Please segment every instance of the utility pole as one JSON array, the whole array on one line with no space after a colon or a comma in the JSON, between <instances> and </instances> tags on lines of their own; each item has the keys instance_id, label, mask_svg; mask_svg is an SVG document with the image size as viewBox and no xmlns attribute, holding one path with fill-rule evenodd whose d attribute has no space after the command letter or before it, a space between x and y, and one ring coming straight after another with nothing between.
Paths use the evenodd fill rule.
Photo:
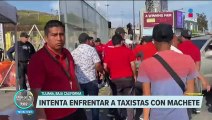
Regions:
<instances>
[{"instance_id":1,"label":"utility pole","mask_svg":"<svg viewBox=\"0 0 212 120\"><path fill-rule=\"evenodd\" d=\"M121 15L122 23L122 27L124 27L123 24L123 11L121 11Z\"/></svg>"},{"instance_id":2,"label":"utility pole","mask_svg":"<svg viewBox=\"0 0 212 120\"><path fill-rule=\"evenodd\" d=\"M108 3L105 5L107 9L107 20L109 21L108 8L110 5Z\"/></svg>"},{"instance_id":3,"label":"utility pole","mask_svg":"<svg viewBox=\"0 0 212 120\"><path fill-rule=\"evenodd\" d=\"M211 24L210 28L211 26L210 31L211 33L212 31L212 16L210 19Z\"/></svg>"},{"instance_id":4,"label":"utility pole","mask_svg":"<svg viewBox=\"0 0 212 120\"><path fill-rule=\"evenodd\" d=\"M135 43L135 11L134 4L134 0L133 1L133 28L134 26L133 33L133 40Z\"/></svg>"}]
</instances>

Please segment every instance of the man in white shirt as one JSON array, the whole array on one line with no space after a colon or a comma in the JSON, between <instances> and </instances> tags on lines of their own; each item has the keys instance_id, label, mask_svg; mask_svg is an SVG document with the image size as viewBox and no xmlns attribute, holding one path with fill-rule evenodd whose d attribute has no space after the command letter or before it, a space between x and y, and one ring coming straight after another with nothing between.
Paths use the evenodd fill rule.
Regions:
<instances>
[{"instance_id":1,"label":"man in white shirt","mask_svg":"<svg viewBox=\"0 0 212 120\"><path fill-rule=\"evenodd\" d=\"M88 34L84 33L81 33L78 39L80 44L76 49L72 51L72 55L76 66L75 65L75 69L76 75L82 91L84 91L84 95L98 95L98 86L96 74L96 70L99 72L103 73L103 67L102 67L100 59L95 48L90 46L89 42L89 38ZM92 109L92 120L99 120L99 109Z\"/></svg>"}]
</instances>

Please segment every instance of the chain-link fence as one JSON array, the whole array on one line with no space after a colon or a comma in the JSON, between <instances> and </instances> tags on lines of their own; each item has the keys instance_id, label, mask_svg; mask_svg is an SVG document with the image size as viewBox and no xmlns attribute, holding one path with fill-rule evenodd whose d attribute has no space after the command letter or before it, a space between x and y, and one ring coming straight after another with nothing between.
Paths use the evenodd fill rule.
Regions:
<instances>
[{"instance_id":1,"label":"chain-link fence","mask_svg":"<svg viewBox=\"0 0 212 120\"><path fill-rule=\"evenodd\" d=\"M91 36L95 38L97 38L97 37L101 39L103 43L107 41L108 41L108 23L106 19L97 12L97 11L84 1L61 1L59 2L60 6L60 15L61 21L63 21L65 23L66 27L66 46L69 50L73 50L78 42L78 36L83 32L87 33Z\"/></svg>"}]
</instances>

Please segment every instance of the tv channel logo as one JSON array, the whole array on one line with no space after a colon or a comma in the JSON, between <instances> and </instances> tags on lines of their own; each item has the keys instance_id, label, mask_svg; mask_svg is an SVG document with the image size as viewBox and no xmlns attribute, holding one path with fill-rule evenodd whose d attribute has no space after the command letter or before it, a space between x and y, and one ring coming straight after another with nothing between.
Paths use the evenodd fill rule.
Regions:
<instances>
[{"instance_id":1,"label":"tv channel logo","mask_svg":"<svg viewBox=\"0 0 212 120\"><path fill-rule=\"evenodd\" d=\"M34 98L32 93L30 92L32 91L22 89L22 90L17 91L14 96L14 101L15 105L19 108L16 112L18 114L33 114L34 112L32 109Z\"/></svg>"}]
</instances>

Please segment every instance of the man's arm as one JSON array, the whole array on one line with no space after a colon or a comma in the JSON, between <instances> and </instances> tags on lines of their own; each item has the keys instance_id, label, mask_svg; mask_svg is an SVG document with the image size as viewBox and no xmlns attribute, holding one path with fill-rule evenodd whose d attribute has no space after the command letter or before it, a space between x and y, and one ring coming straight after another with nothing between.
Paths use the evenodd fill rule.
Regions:
<instances>
[{"instance_id":1,"label":"man's arm","mask_svg":"<svg viewBox=\"0 0 212 120\"><path fill-rule=\"evenodd\" d=\"M33 54L36 52L34 47L30 42L31 50L32 50L30 54L32 55Z\"/></svg>"},{"instance_id":2,"label":"man's arm","mask_svg":"<svg viewBox=\"0 0 212 120\"><path fill-rule=\"evenodd\" d=\"M149 82L145 82L143 83L142 84L143 96L150 96L151 94L150 83ZM144 116L144 120L149 120L149 118L150 108L144 108L144 113L143 111Z\"/></svg>"},{"instance_id":3,"label":"man's arm","mask_svg":"<svg viewBox=\"0 0 212 120\"><path fill-rule=\"evenodd\" d=\"M108 66L107 68L107 63L103 63L104 65L104 70L109 73Z\"/></svg>"},{"instance_id":4,"label":"man's arm","mask_svg":"<svg viewBox=\"0 0 212 120\"><path fill-rule=\"evenodd\" d=\"M200 67L201 65L200 61L196 62L195 63L196 67L198 71L200 71Z\"/></svg>"},{"instance_id":5,"label":"man's arm","mask_svg":"<svg viewBox=\"0 0 212 120\"><path fill-rule=\"evenodd\" d=\"M7 51L7 55L11 61L15 60L12 54L15 52L15 43L14 46L13 46Z\"/></svg>"},{"instance_id":6,"label":"man's arm","mask_svg":"<svg viewBox=\"0 0 212 120\"><path fill-rule=\"evenodd\" d=\"M204 79L206 78L201 74L200 70L201 62L199 61L197 62L195 62L196 67L199 72L198 80L199 79L201 81L203 89L207 89L205 90L210 91L211 86L210 85L207 80L208 79Z\"/></svg>"},{"instance_id":7,"label":"man's arm","mask_svg":"<svg viewBox=\"0 0 212 120\"><path fill-rule=\"evenodd\" d=\"M36 108L36 112L36 116L37 118L35 119L42 120L46 120L46 116L44 108L37 108L36 107L36 105L39 92L42 90L40 89L31 89L31 91L33 94L34 100L34 104L33 102L34 107L35 109Z\"/></svg>"},{"instance_id":8,"label":"man's arm","mask_svg":"<svg viewBox=\"0 0 212 120\"><path fill-rule=\"evenodd\" d=\"M95 69L99 72L103 74L103 68L100 62L96 63L95 64Z\"/></svg>"},{"instance_id":9,"label":"man's arm","mask_svg":"<svg viewBox=\"0 0 212 120\"><path fill-rule=\"evenodd\" d=\"M38 56L33 56L30 60L28 65L27 68L27 74L30 87L34 97L34 104L33 104L36 111L36 115L37 119L41 120L45 120L46 119L46 115L45 112L43 108L36 108L36 104L39 92L40 92L44 83L46 79L46 72L42 61L44 60L41 59L36 57L40 57Z\"/></svg>"},{"instance_id":10,"label":"man's arm","mask_svg":"<svg viewBox=\"0 0 212 120\"><path fill-rule=\"evenodd\" d=\"M210 91L211 87L210 84L209 84L207 79L205 79L205 77L199 72L198 80L200 80L202 84L203 89L209 91Z\"/></svg>"},{"instance_id":11,"label":"man's arm","mask_svg":"<svg viewBox=\"0 0 212 120\"><path fill-rule=\"evenodd\" d=\"M136 66L135 61L131 61L130 64L131 64L131 68L133 72L133 76L135 81L137 81L136 68Z\"/></svg>"},{"instance_id":12,"label":"man's arm","mask_svg":"<svg viewBox=\"0 0 212 120\"><path fill-rule=\"evenodd\" d=\"M97 52L96 49L93 48L92 55L93 62L95 63L95 68L98 72L103 73L103 68L101 64L101 61Z\"/></svg>"},{"instance_id":13,"label":"man's arm","mask_svg":"<svg viewBox=\"0 0 212 120\"><path fill-rule=\"evenodd\" d=\"M190 80L187 80L186 87L187 88L185 94L188 95L194 93L194 79Z\"/></svg>"}]
</instances>

